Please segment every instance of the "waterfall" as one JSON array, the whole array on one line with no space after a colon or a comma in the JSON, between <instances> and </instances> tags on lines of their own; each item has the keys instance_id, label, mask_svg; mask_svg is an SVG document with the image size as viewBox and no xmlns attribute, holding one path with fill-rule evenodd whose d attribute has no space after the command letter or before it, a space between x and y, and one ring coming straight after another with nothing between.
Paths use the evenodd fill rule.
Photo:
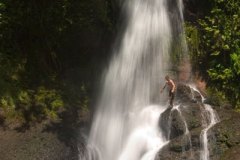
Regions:
<instances>
[{"instance_id":1,"label":"waterfall","mask_svg":"<svg viewBox=\"0 0 240 160\"><path fill-rule=\"evenodd\" d=\"M121 39L120 46L116 49L109 66L104 80L102 90L97 107L90 133L88 144L90 151L86 159L90 160L95 158L88 157L96 157L100 160L140 160L138 159L147 160L154 159L154 153L168 141L162 137L157 125L160 114L167 106L161 105L152 106L155 102L160 102L161 98L159 93L161 87L159 82L164 80L165 73L169 68L169 51L171 43L172 34L167 9L167 0L130 0L124 2L127 20L127 25ZM81 157L79 159L85 159Z\"/></svg>"},{"instance_id":2,"label":"waterfall","mask_svg":"<svg viewBox=\"0 0 240 160\"><path fill-rule=\"evenodd\" d=\"M182 22L183 22L183 12L182 14L183 5L182 0L178 0L175 5L178 11L174 11L170 14L177 14L177 16L170 15L169 12L168 0L130 0L123 3L126 19L126 27L122 34L120 43L114 51L112 59L106 72L93 121L88 140L86 153L79 155L79 160L154 160L157 152L165 145L169 142L169 137L164 136L162 130L157 126L162 113L167 109L166 100L166 96L160 95L161 82L171 67L170 52L173 45L173 36L176 36L175 29L179 33L184 34ZM173 107L178 111L185 126L185 135L191 146L191 138L186 121L177 105ZM185 37L181 40L182 52L187 52ZM213 124L212 122L206 126L202 136L206 138L207 131ZM173 19L177 17L179 20L175 22ZM177 23L177 27L172 25Z\"/></svg>"},{"instance_id":3,"label":"waterfall","mask_svg":"<svg viewBox=\"0 0 240 160\"><path fill-rule=\"evenodd\" d=\"M190 152L192 148L191 135L186 122L179 105L175 105L171 110L168 124L169 128L165 128L168 132L158 127L158 122L161 118L161 114L167 109L166 100L166 96L158 94L161 87L161 82L172 66L170 59L170 55L175 42L179 43L181 47L179 51L186 56L180 57L184 60L180 67L178 76L180 80L188 80L191 69L188 58L186 55L187 51L186 40L184 36L183 21L183 4L182 0L175 1L161 0L125 0L123 5L126 17L126 26L121 36L121 40L115 49L110 63L104 78L92 125L88 139L86 151L79 156L79 160L154 160L157 153L164 146L169 143L170 137L163 134L164 132L169 134L171 127L171 112L176 109L184 124L185 129L184 134L190 146ZM209 160L208 139L208 131L212 126L218 122L217 116L211 106L204 104L202 113L203 121L203 129L200 136L201 148L200 160ZM204 98L196 88L192 87L192 93L196 91ZM171 10L168 3L175 6Z\"/></svg>"}]
</instances>

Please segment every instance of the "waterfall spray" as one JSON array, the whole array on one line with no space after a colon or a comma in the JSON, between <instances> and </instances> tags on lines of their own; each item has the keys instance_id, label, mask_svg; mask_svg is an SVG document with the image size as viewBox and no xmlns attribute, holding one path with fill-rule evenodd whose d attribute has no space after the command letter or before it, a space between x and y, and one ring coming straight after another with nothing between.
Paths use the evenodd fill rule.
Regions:
<instances>
[{"instance_id":1,"label":"waterfall spray","mask_svg":"<svg viewBox=\"0 0 240 160\"><path fill-rule=\"evenodd\" d=\"M80 159L87 160L154 160L156 153L170 140L166 136L162 135L163 131L158 126L158 121L167 106L160 102L167 100L159 95L161 86L159 82L163 80L163 78L171 67L170 55L173 39L174 32L173 25L173 19L171 23L168 8L168 0L130 0L124 2L125 9L127 18L126 27L122 35L121 41L112 58L105 76L95 115L93 121L88 141L87 153L84 155L80 155ZM173 12L179 16L177 23L180 29L181 34L184 34L183 27L183 5L182 0L178 0L176 4L177 12ZM182 48L182 52L187 53L186 41L182 36L181 42ZM188 128L184 118L182 118L186 127L185 134L190 142L191 140ZM181 111L178 108L178 111L181 115ZM189 73L189 65L187 69ZM187 72L184 69L183 73Z\"/></svg>"},{"instance_id":2,"label":"waterfall spray","mask_svg":"<svg viewBox=\"0 0 240 160\"><path fill-rule=\"evenodd\" d=\"M91 146L95 146L99 152L101 160L112 160L123 159L124 155L130 156L131 160L137 160L141 157L143 153L147 153L149 149L149 140L147 134L158 134L158 128L148 124L149 132L141 134L141 127L143 120L139 115L143 110L147 109L151 110L152 99L159 99L159 95L155 92L159 92L160 86L159 82L164 76L169 64L169 49L171 41L171 28L166 6L166 0L132 0L130 1L125 1L125 8L126 6L128 20L126 29L123 34L119 49L112 59L105 78L101 95L93 122L88 143ZM140 141L134 150L127 146L135 145L133 138L136 141ZM164 141L159 134L158 139L159 143L164 143ZM161 111L166 106L157 106ZM161 112L157 112L159 116L154 120L157 122ZM127 152L135 153L135 155L129 155ZM126 152L126 148L132 149Z\"/></svg>"}]
</instances>

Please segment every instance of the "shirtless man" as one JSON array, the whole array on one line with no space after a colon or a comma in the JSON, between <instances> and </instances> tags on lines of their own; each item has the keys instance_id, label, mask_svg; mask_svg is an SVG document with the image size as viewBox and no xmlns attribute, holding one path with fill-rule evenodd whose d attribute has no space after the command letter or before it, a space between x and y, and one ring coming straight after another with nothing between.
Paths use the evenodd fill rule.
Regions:
<instances>
[{"instance_id":1,"label":"shirtless man","mask_svg":"<svg viewBox=\"0 0 240 160\"><path fill-rule=\"evenodd\" d=\"M167 85L168 85L169 89L169 95L170 107L173 107L173 102L175 94L176 86L172 79L169 79L171 78L167 75L165 78L166 82L164 86L161 91L161 94Z\"/></svg>"}]
</instances>

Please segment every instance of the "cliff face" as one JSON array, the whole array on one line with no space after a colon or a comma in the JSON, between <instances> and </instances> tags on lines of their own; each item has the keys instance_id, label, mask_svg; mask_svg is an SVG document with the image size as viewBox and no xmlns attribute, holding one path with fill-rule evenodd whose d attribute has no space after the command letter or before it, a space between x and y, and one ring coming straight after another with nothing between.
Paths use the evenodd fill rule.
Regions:
<instances>
[{"instance_id":1,"label":"cliff face","mask_svg":"<svg viewBox=\"0 0 240 160\"><path fill-rule=\"evenodd\" d=\"M164 135L170 139L168 144L160 150L155 158L155 160L195 160L200 159L202 152L203 148L203 144L201 136L203 133L203 129L207 127L204 124L204 116L205 112L204 105L201 101L201 97L197 92L193 93L188 86L183 85L179 85L177 93L178 98L176 103L180 103L178 109L168 109L162 114L161 119L159 124L160 128L165 131ZM226 109L219 107L213 107L217 111L220 121L209 129L207 132L208 147L209 155L209 159L214 160L226 160L230 158L231 160L235 160L239 159L239 154L240 134L240 114L231 110Z\"/></svg>"}]
</instances>

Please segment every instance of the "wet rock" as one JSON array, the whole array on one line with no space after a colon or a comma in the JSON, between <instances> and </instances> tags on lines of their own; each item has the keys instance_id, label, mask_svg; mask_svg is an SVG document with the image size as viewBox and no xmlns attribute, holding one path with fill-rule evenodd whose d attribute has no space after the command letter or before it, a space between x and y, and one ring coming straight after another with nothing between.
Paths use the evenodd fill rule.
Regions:
<instances>
[{"instance_id":1,"label":"wet rock","mask_svg":"<svg viewBox=\"0 0 240 160\"><path fill-rule=\"evenodd\" d=\"M182 84L181 83L177 85L176 95L176 99L184 102L185 101L191 101L193 98L192 94L191 89L188 85Z\"/></svg>"},{"instance_id":2,"label":"wet rock","mask_svg":"<svg viewBox=\"0 0 240 160\"><path fill-rule=\"evenodd\" d=\"M163 147L161 151L159 151L155 158L155 160L160 160L164 159L169 160L176 160L174 159L181 160L195 160L200 158L200 140L199 138L202 130L203 129L199 127L192 130L191 131L189 135L183 135L179 136L174 139L173 139L164 147Z\"/></svg>"},{"instance_id":3,"label":"wet rock","mask_svg":"<svg viewBox=\"0 0 240 160\"><path fill-rule=\"evenodd\" d=\"M225 114L227 117L219 123L212 127L209 131L210 134L208 136L210 140L209 141L209 145L211 149L210 152L211 156L212 154L212 159L216 160L219 159L226 159L227 156L226 155L232 154L236 151L236 147L240 145L240 114L236 112L230 111L230 113L226 110L225 109ZM211 139L212 135L214 135L214 139ZM222 112L218 112L222 114L223 114Z\"/></svg>"},{"instance_id":4,"label":"wet rock","mask_svg":"<svg viewBox=\"0 0 240 160\"><path fill-rule=\"evenodd\" d=\"M178 136L183 134L185 130L185 127L183 121L180 120L181 118L177 110L172 110L169 108L163 113L162 114L159 122L161 130L163 131L164 136L168 139L172 139Z\"/></svg>"},{"instance_id":5,"label":"wet rock","mask_svg":"<svg viewBox=\"0 0 240 160\"><path fill-rule=\"evenodd\" d=\"M201 105L194 103L192 104L187 104L179 106L179 111L175 109L168 109L163 113L162 114L160 119L159 122L160 127L164 133L165 137L167 137L171 139L173 139L179 136L183 135L186 130L186 125L185 127L184 121L185 121L189 131L195 128L201 127Z\"/></svg>"},{"instance_id":6,"label":"wet rock","mask_svg":"<svg viewBox=\"0 0 240 160\"><path fill-rule=\"evenodd\" d=\"M190 87L183 84L179 84L177 91L177 96L176 100L179 105L178 108L179 112L175 109L168 109L161 115L161 119L159 125L161 129L165 131L164 135L170 139L169 143L160 150L156 155L155 160L195 160L200 159L201 151L201 143L200 136L203 129L202 122L202 117L204 105L202 102L201 95L197 92L191 91ZM238 160L240 156L240 113L236 112L232 110L230 105L225 105L223 106L212 106L217 112L221 121L208 130L207 134L208 138L209 158L212 160ZM188 127L189 133L190 134L186 135L185 128L185 124L182 122L185 121ZM179 110L181 113L180 115Z\"/></svg>"},{"instance_id":7,"label":"wet rock","mask_svg":"<svg viewBox=\"0 0 240 160\"><path fill-rule=\"evenodd\" d=\"M211 128L208 132L208 141L210 156L210 160L229 160L229 156L233 160L239 159L239 155L240 139L240 114L236 112L229 110L224 110L218 109L219 117L223 120ZM199 121L195 127L189 127L189 131L190 131L189 135L191 140L191 145L187 136L183 134L178 136L172 137L171 141L164 147L162 149L157 155L155 160L159 160L163 159L170 160L176 159L183 160L181 159L190 160L195 160L200 158L200 152L201 148L200 135L202 131L203 127L201 126ZM187 123L190 124L191 118L200 119L193 116L195 115L188 113L190 111L195 107L190 106L188 109L181 109L182 113L185 118ZM182 131L182 126L174 124L175 122L171 124L175 126L181 126L177 129ZM196 109L202 106L200 105L198 106L195 104ZM173 114L175 118L179 117ZM200 109L195 110L200 112ZM187 111L188 115L185 113Z\"/></svg>"},{"instance_id":8,"label":"wet rock","mask_svg":"<svg viewBox=\"0 0 240 160\"><path fill-rule=\"evenodd\" d=\"M179 109L181 110L181 113L185 120L187 124L189 130L191 130L202 126L201 117L201 108L204 107L200 104L198 104L194 103L196 104L181 105Z\"/></svg>"},{"instance_id":9,"label":"wet rock","mask_svg":"<svg viewBox=\"0 0 240 160\"><path fill-rule=\"evenodd\" d=\"M171 130L169 129L171 125L170 122L170 120L171 108L169 108L164 112L162 113L160 118L159 120L159 124L158 122L160 129L161 127L162 134L163 132L164 137L168 138L170 133L169 131Z\"/></svg>"},{"instance_id":10,"label":"wet rock","mask_svg":"<svg viewBox=\"0 0 240 160\"><path fill-rule=\"evenodd\" d=\"M170 117L170 139L172 139L179 136L184 134L185 130L185 125L180 114L177 110L172 110Z\"/></svg>"}]
</instances>

